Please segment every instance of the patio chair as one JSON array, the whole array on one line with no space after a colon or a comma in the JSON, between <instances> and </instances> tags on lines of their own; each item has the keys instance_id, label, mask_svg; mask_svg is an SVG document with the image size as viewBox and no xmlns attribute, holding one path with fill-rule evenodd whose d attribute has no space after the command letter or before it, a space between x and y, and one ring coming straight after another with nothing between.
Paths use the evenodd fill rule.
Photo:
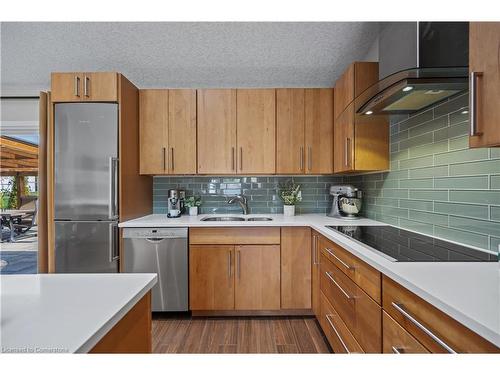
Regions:
<instances>
[{"instance_id":1,"label":"patio chair","mask_svg":"<svg viewBox=\"0 0 500 375\"><path fill-rule=\"evenodd\" d=\"M17 235L23 234L30 230L34 226L36 225L37 212L38 208L38 199L29 197L21 198L21 205L18 210L34 210L31 212L27 213L24 215L14 223L14 229Z\"/></svg>"}]
</instances>

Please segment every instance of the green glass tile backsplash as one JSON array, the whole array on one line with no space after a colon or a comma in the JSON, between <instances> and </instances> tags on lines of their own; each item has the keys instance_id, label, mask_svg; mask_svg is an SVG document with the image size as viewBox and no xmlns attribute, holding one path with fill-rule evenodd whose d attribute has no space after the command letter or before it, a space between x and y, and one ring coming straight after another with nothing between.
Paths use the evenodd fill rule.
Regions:
<instances>
[{"instance_id":1,"label":"green glass tile backsplash","mask_svg":"<svg viewBox=\"0 0 500 375\"><path fill-rule=\"evenodd\" d=\"M200 208L200 213L241 213L241 209L238 204L228 205L226 201L228 196L243 194L247 196L250 213L283 213L283 204L277 194L278 185L292 179L290 176L219 176L203 177L197 176L175 177L164 177L156 176L154 180L153 193L154 213L166 213L167 205L167 193L168 189L176 188L185 189L188 196L193 195L201 196L203 204ZM327 213L331 206L331 198L329 194L329 186L335 183L341 183L343 178L339 176L295 176L292 180L301 185L302 201L296 207L296 213Z\"/></svg>"},{"instance_id":2,"label":"green glass tile backsplash","mask_svg":"<svg viewBox=\"0 0 500 375\"><path fill-rule=\"evenodd\" d=\"M344 181L351 182L365 191L365 205L363 211L365 216L404 228L490 250L497 252L500 241L500 149L468 149L468 95L467 93L410 117L400 116L391 120L391 172L369 175L346 177Z\"/></svg>"}]
</instances>

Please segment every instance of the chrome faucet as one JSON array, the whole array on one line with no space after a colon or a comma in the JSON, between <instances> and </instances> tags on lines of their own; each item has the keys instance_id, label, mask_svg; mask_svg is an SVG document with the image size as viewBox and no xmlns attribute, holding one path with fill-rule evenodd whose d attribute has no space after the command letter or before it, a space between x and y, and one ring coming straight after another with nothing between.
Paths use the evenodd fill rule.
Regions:
<instances>
[{"instance_id":1,"label":"chrome faucet","mask_svg":"<svg viewBox=\"0 0 500 375\"><path fill-rule=\"evenodd\" d=\"M236 196L229 198L227 201L228 204L232 204L236 202L239 204L243 211L243 214L246 215L248 214L248 209L247 198L243 195L236 195Z\"/></svg>"}]
</instances>

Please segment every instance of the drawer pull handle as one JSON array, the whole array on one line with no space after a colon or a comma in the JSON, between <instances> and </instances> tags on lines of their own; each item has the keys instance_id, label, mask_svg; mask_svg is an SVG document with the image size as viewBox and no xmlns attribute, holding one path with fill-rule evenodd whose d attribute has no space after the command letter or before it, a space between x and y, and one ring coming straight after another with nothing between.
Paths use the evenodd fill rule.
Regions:
<instances>
[{"instance_id":1,"label":"drawer pull handle","mask_svg":"<svg viewBox=\"0 0 500 375\"><path fill-rule=\"evenodd\" d=\"M344 295L348 300L354 299L354 297L349 295L341 286L337 283L329 272L325 272L326 275L335 285Z\"/></svg>"},{"instance_id":2,"label":"drawer pull handle","mask_svg":"<svg viewBox=\"0 0 500 375\"><path fill-rule=\"evenodd\" d=\"M403 354L404 350L405 349L398 348L394 346L391 347L393 353L396 354Z\"/></svg>"},{"instance_id":3,"label":"drawer pull handle","mask_svg":"<svg viewBox=\"0 0 500 375\"><path fill-rule=\"evenodd\" d=\"M349 270L353 270L354 268L346 263L337 256L334 254L333 250L329 248L325 248L325 250L339 262L347 269Z\"/></svg>"},{"instance_id":4,"label":"drawer pull handle","mask_svg":"<svg viewBox=\"0 0 500 375\"><path fill-rule=\"evenodd\" d=\"M330 318L331 315L328 315L327 313L326 318L329 324L333 330L343 347L347 354L351 354L351 353L341 337Z\"/></svg>"},{"instance_id":5,"label":"drawer pull handle","mask_svg":"<svg viewBox=\"0 0 500 375\"><path fill-rule=\"evenodd\" d=\"M396 302L391 302L392 306L400 313L422 331L443 348L450 353L457 354L451 347L438 337L430 330L417 320L404 309L404 305Z\"/></svg>"}]
</instances>

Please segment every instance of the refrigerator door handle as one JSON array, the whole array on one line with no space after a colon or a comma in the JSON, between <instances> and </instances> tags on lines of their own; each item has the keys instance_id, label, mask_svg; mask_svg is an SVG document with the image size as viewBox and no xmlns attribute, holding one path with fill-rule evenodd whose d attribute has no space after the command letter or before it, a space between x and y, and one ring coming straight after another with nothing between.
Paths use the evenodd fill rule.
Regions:
<instances>
[{"instance_id":1,"label":"refrigerator door handle","mask_svg":"<svg viewBox=\"0 0 500 375\"><path fill-rule=\"evenodd\" d=\"M118 242L118 228L117 223L111 223L109 226L109 262L113 262L119 259Z\"/></svg>"},{"instance_id":2,"label":"refrigerator door handle","mask_svg":"<svg viewBox=\"0 0 500 375\"><path fill-rule=\"evenodd\" d=\"M118 219L117 205L118 207L118 188L117 179L118 163L118 159L114 157L110 157L109 160L109 207L108 205L109 213L109 219Z\"/></svg>"}]
</instances>

